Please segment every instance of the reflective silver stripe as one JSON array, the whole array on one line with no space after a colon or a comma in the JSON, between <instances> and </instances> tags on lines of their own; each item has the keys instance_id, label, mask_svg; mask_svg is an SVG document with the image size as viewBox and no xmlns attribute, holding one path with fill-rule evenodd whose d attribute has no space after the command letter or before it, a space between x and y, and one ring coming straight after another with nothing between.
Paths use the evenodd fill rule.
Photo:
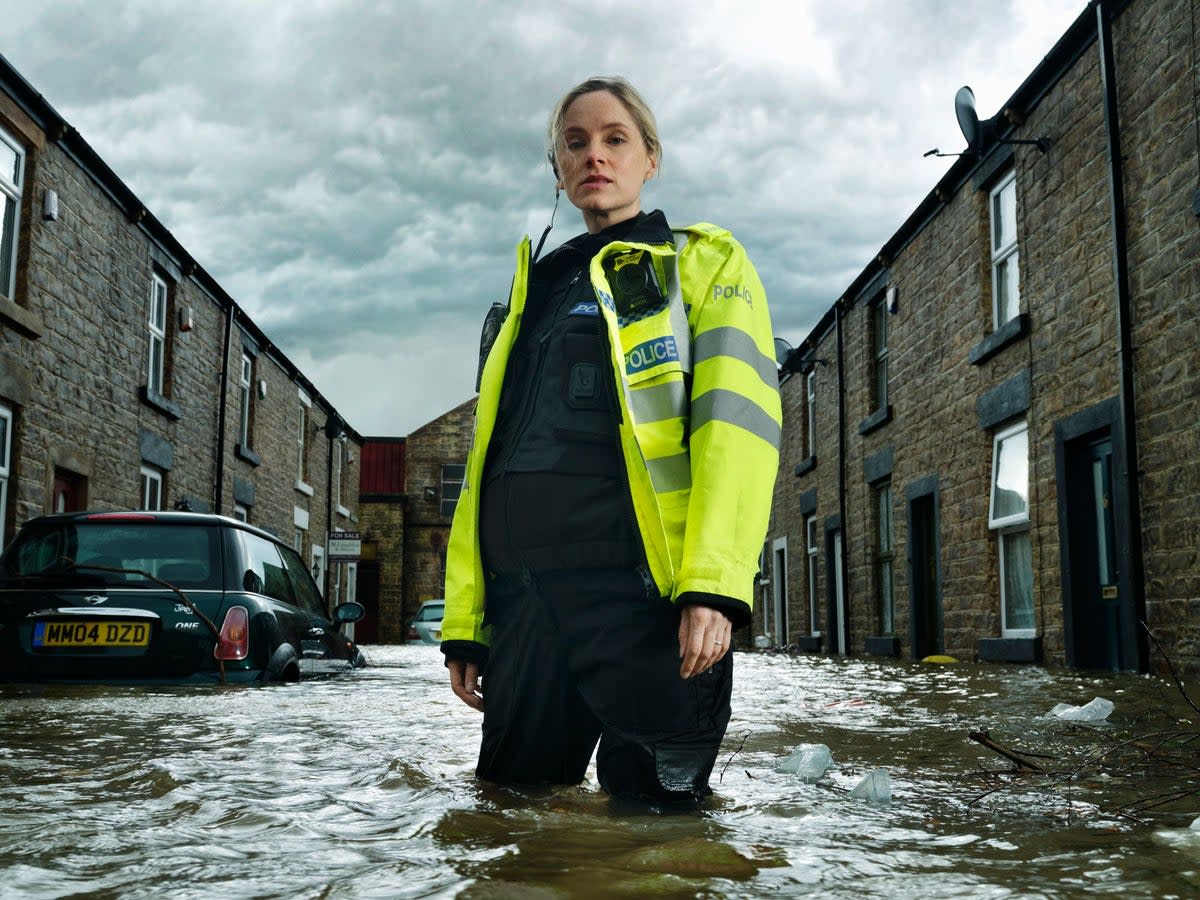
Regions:
<instances>
[{"instance_id":1,"label":"reflective silver stripe","mask_svg":"<svg viewBox=\"0 0 1200 900\"><path fill-rule=\"evenodd\" d=\"M682 372L691 373L693 364L690 326L688 325L687 311L682 294L678 272L677 261L688 241L688 233L675 233L675 244L676 254L663 260L671 330L676 339L676 345Z\"/></svg>"},{"instance_id":2,"label":"reflective silver stripe","mask_svg":"<svg viewBox=\"0 0 1200 900\"><path fill-rule=\"evenodd\" d=\"M781 428L766 411L749 399L732 391L715 389L693 399L691 406L691 433L695 432L710 421L721 421L741 428L759 437L777 449L780 443Z\"/></svg>"},{"instance_id":3,"label":"reflective silver stripe","mask_svg":"<svg viewBox=\"0 0 1200 900\"><path fill-rule=\"evenodd\" d=\"M775 360L761 353L754 341L746 332L734 327L728 326L711 329L695 337L694 341L694 359L696 364L718 356L724 356L740 360L755 369L764 383L776 390L779 382L778 369Z\"/></svg>"},{"instance_id":4,"label":"reflective silver stripe","mask_svg":"<svg viewBox=\"0 0 1200 900\"><path fill-rule=\"evenodd\" d=\"M645 388L630 388L632 410L635 421L639 423L650 423L680 417L687 415L687 396L684 381L676 381Z\"/></svg>"},{"instance_id":5,"label":"reflective silver stripe","mask_svg":"<svg viewBox=\"0 0 1200 900\"><path fill-rule=\"evenodd\" d=\"M690 456L686 452L672 456L646 460L646 465L656 493L665 493L690 488L691 483L690 462Z\"/></svg>"}]
</instances>

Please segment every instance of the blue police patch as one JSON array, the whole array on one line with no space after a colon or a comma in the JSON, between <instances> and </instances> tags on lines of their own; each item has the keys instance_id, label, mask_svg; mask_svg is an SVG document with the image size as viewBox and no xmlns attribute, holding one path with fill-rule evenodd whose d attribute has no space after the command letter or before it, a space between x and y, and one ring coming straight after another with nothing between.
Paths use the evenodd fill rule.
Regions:
<instances>
[{"instance_id":1,"label":"blue police patch","mask_svg":"<svg viewBox=\"0 0 1200 900\"><path fill-rule=\"evenodd\" d=\"M658 365L679 360L679 355L674 337L666 336L647 341L632 348L625 356L627 374L631 375Z\"/></svg>"},{"instance_id":2,"label":"blue police patch","mask_svg":"<svg viewBox=\"0 0 1200 900\"><path fill-rule=\"evenodd\" d=\"M569 316L590 316L594 317L599 315L599 306L598 302L592 301L581 301L571 308L568 313Z\"/></svg>"}]
</instances>

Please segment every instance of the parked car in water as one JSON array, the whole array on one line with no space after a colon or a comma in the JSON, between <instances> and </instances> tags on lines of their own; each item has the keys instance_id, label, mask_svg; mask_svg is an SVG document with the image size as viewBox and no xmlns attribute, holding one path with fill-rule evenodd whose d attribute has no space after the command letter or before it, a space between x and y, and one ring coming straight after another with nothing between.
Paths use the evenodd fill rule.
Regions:
<instances>
[{"instance_id":1,"label":"parked car in water","mask_svg":"<svg viewBox=\"0 0 1200 900\"><path fill-rule=\"evenodd\" d=\"M418 642L430 644L440 644L445 602L443 598L423 602L411 623L408 632L407 637L410 642Z\"/></svg>"},{"instance_id":2,"label":"parked car in water","mask_svg":"<svg viewBox=\"0 0 1200 900\"><path fill-rule=\"evenodd\" d=\"M42 516L28 521L0 557L0 680L182 683L291 681L349 670L367 664L358 647L341 632L341 625L359 620L366 610L357 602L341 603L330 613L311 574L295 550L260 528L223 516L186 512L133 511L67 513Z\"/></svg>"}]
</instances>

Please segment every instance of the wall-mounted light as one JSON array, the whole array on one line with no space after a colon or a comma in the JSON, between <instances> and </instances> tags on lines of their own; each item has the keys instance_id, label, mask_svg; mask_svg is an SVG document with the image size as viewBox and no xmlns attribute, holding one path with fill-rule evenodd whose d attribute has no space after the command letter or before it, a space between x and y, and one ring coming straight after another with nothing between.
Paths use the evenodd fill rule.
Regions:
<instances>
[{"instance_id":1,"label":"wall-mounted light","mask_svg":"<svg viewBox=\"0 0 1200 900\"><path fill-rule=\"evenodd\" d=\"M59 217L59 206L57 192L47 188L44 194L42 215L44 220L49 221L56 221Z\"/></svg>"},{"instance_id":2,"label":"wall-mounted light","mask_svg":"<svg viewBox=\"0 0 1200 900\"><path fill-rule=\"evenodd\" d=\"M180 332L189 332L193 330L194 326L193 316L191 307L182 307L179 312L179 328Z\"/></svg>"},{"instance_id":3,"label":"wall-mounted light","mask_svg":"<svg viewBox=\"0 0 1200 900\"><path fill-rule=\"evenodd\" d=\"M265 379L258 379L257 393L260 400L266 398L267 394L267 383Z\"/></svg>"},{"instance_id":4,"label":"wall-mounted light","mask_svg":"<svg viewBox=\"0 0 1200 900\"><path fill-rule=\"evenodd\" d=\"M433 500L437 498L437 487L426 486L424 489L424 495L425 499L429 500Z\"/></svg>"},{"instance_id":5,"label":"wall-mounted light","mask_svg":"<svg viewBox=\"0 0 1200 900\"><path fill-rule=\"evenodd\" d=\"M889 286L885 295L885 302L888 313L894 315L898 312L898 292L896 286Z\"/></svg>"}]
</instances>

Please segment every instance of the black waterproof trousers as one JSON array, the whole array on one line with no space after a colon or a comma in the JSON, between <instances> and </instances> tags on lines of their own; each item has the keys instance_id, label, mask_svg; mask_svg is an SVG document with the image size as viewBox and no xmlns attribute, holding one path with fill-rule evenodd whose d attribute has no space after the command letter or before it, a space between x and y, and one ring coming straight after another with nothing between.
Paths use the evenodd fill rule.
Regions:
<instances>
[{"instance_id":1,"label":"black waterproof trousers","mask_svg":"<svg viewBox=\"0 0 1200 900\"><path fill-rule=\"evenodd\" d=\"M675 805L709 795L708 780L730 717L732 653L706 672L685 681L679 676L678 609L666 599L647 596L641 577L634 570L594 570L498 577L488 584L487 620L493 629L489 659L483 680L484 713L483 736L477 774L482 780L521 786L581 783L598 740L597 771L601 787L614 797Z\"/></svg>"}]
</instances>

